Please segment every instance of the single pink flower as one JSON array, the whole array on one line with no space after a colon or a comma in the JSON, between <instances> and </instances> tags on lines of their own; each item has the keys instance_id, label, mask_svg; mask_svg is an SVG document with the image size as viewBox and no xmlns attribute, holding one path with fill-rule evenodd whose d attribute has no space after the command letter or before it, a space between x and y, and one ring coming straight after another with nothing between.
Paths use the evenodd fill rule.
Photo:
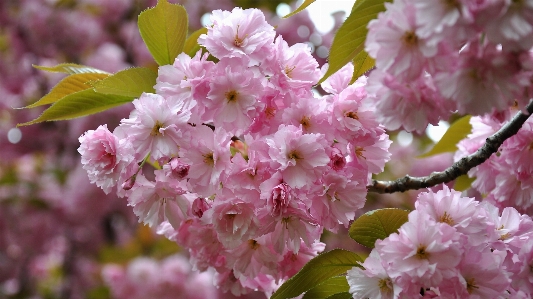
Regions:
<instances>
[{"instance_id":1,"label":"single pink flower","mask_svg":"<svg viewBox=\"0 0 533 299\"><path fill-rule=\"evenodd\" d=\"M81 154L81 162L84 168L87 172L91 183L95 183L99 187L108 195L111 191L112 187L116 185L123 170L128 165L134 160L134 154L132 146L125 140L121 140L107 129L107 125L103 125L94 130L89 130L79 137L80 146L77 151Z\"/></svg>"},{"instance_id":2,"label":"single pink flower","mask_svg":"<svg viewBox=\"0 0 533 299\"><path fill-rule=\"evenodd\" d=\"M222 127L235 135L239 135L246 132L257 112L262 109L262 104L257 100L262 96L261 92L266 79L241 63L240 59L223 59L216 65L214 74L210 84L210 90L204 102L207 110L205 115L200 118L206 122L212 119L215 127Z\"/></svg>"},{"instance_id":3,"label":"single pink flower","mask_svg":"<svg viewBox=\"0 0 533 299\"><path fill-rule=\"evenodd\" d=\"M163 222L167 221L176 229L180 227L182 221L186 219L190 211L191 204L188 198L184 196L187 190L183 181L176 181L168 178L162 170L155 171L156 177L156 182L149 181L142 175L138 175L136 183L128 199L129 205L133 207L133 211L139 218L139 222L143 222L147 224L151 227L156 227Z\"/></svg>"},{"instance_id":4,"label":"single pink flower","mask_svg":"<svg viewBox=\"0 0 533 299\"><path fill-rule=\"evenodd\" d=\"M274 42L274 52L267 63L267 67L273 74L270 81L283 92L287 92L301 88L309 88L318 82L320 75L320 71L318 68L318 63L311 54L311 50L307 44L299 43L293 45L289 47L286 41L279 35Z\"/></svg>"},{"instance_id":5,"label":"single pink flower","mask_svg":"<svg viewBox=\"0 0 533 299\"><path fill-rule=\"evenodd\" d=\"M187 123L191 114L190 110L182 103L171 103L161 96L156 94L143 93L140 98L133 101L135 109L130 115L130 118L121 120L120 130L122 130L124 135L130 140L136 152L136 158L142 160L149 152L153 159L159 159L165 157L171 157L177 155L180 144L187 144L188 125Z\"/></svg>"},{"instance_id":6,"label":"single pink flower","mask_svg":"<svg viewBox=\"0 0 533 299\"><path fill-rule=\"evenodd\" d=\"M368 32L365 44L365 49L376 61L376 67L396 77L409 80L419 77L427 66L429 57L435 56L438 48L428 45L426 40L417 34L418 27L416 23L415 14L416 10L413 3L405 0L398 0L391 3L385 3L386 11L379 14L377 19L370 21L368 25Z\"/></svg>"},{"instance_id":7,"label":"single pink flower","mask_svg":"<svg viewBox=\"0 0 533 299\"><path fill-rule=\"evenodd\" d=\"M461 256L463 252L463 248L460 240L462 236L455 229L446 224L436 223L427 216L416 210L409 214L409 221L402 225L399 230L398 234L394 233L385 239L376 241L376 247L383 261L388 274L391 278L396 279L403 277L415 284L423 287L436 286L442 282L443 278L452 274L461 260Z\"/></svg>"},{"instance_id":8,"label":"single pink flower","mask_svg":"<svg viewBox=\"0 0 533 299\"><path fill-rule=\"evenodd\" d=\"M239 199L230 192L222 192L222 194L217 194L216 200L211 209L205 211L202 220L212 224L217 234L218 238L223 245L228 248L234 248L250 239L257 237L256 233L259 228L259 222L255 215L254 204ZM223 197L229 197L226 199Z\"/></svg>"},{"instance_id":9,"label":"single pink flower","mask_svg":"<svg viewBox=\"0 0 533 299\"><path fill-rule=\"evenodd\" d=\"M294 126L286 126L282 125L276 133L266 139L266 143L270 146L269 153L270 158L279 165L277 169L282 173L284 181L293 188L299 188L303 187L307 184L312 183L321 175L321 169L329 163L329 158L325 151L325 140L323 135L317 134L302 134L302 130Z\"/></svg>"},{"instance_id":10,"label":"single pink flower","mask_svg":"<svg viewBox=\"0 0 533 299\"><path fill-rule=\"evenodd\" d=\"M206 48L210 54L220 59L225 58L245 58L249 59L251 65L256 64L262 61L267 57L271 50L275 35L274 28L266 22L265 17L259 9L247 9L235 8L231 11L214 10L211 16L212 26L207 27L208 31L207 34L203 34L198 38L198 43Z\"/></svg>"}]
</instances>

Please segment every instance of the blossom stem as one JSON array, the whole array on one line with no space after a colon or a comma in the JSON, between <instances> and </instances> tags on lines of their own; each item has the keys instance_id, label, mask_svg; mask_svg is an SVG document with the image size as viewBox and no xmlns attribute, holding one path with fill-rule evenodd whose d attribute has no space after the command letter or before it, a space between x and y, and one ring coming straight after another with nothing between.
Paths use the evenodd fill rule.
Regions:
<instances>
[{"instance_id":1,"label":"blossom stem","mask_svg":"<svg viewBox=\"0 0 533 299\"><path fill-rule=\"evenodd\" d=\"M499 148L505 140L516 134L529 117L533 111L533 101L530 102L523 111L518 112L513 118L498 131L486 139L485 144L474 153L459 160L443 171L439 172L435 172L428 176L422 177L413 177L408 175L393 181L386 181L372 180L372 184L367 187L368 192L381 193L387 193L404 192L408 190L416 190L434 186L443 183L447 183L454 180L460 176L465 174L471 169L485 162L493 153L497 152Z\"/></svg>"}]
</instances>

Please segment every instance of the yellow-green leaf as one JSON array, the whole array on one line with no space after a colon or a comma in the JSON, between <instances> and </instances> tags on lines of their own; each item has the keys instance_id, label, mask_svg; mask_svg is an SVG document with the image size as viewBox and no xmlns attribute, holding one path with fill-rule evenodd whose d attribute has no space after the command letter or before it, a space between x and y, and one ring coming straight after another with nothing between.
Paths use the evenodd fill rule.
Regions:
<instances>
[{"instance_id":1,"label":"yellow-green leaf","mask_svg":"<svg viewBox=\"0 0 533 299\"><path fill-rule=\"evenodd\" d=\"M201 48L197 41L200 35L203 34L207 34L207 29L208 28L204 27L198 30L197 30L190 35L186 40L182 51L192 57L196 54L199 49Z\"/></svg>"},{"instance_id":2,"label":"yellow-green leaf","mask_svg":"<svg viewBox=\"0 0 533 299\"><path fill-rule=\"evenodd\" d=\"M49 72L55 72L71 74L94 73L105 74L109 74L109 73L92 67L70 63L63 63L53 67L49 67L43 66L33 65L35 68Z\"/></svg>"},{"instance_id":3,"label":"yellow-green leaf","mask_svg":"<svg viewBox=\"0 0 533 299\"><path fill-rule=\"evenodd\" d=\"M381 240L396 232L401 225L408 221L408 217L409 211L391 208L387 208L371 211L366 213L354 221L350 227L349 232L350 237L360 244L367 247L373 248L377 239Z\"/></svg>"},{"instance_id":4,"label":"yellow-green leaf","mask_svg":"<svg viewBox=\"0 0 533 299\"><path fill-rule=\"evenodd\" d=\"M18 126L24 126L46 121L54 121L71 119L101 112L106 110L132 101L134 98L114 95L106 95L95 92L93 89L87 89L69 95L59 100L46 110L36 119L26 123L18 124Z\"/></svg>"},{"instance_id":5,"label":"yellow-green leaf","mask_svg":"<svg viewBox=\"0 0 533 299\"><path fill-rule=\"evenodd\" d=\"M141 13L138 18L138 25L141 36L154 59L160 65L165 65L172 64L177 56L182 52L187 34L188 30L188 18L186 10L180 5L168 3L167 0L159 0L155 7L146 10Z\"/></svg>"},{"instance_id":6,"label":"yellow-green leaf","mask_svg":"<svg viewBox=\"0 0 533 299\"><path fill-rule=\"evenodd\" d=\"M356 266L360 266L359 262L363 262L363 260L356 254L350 251L339 249L334 249L334 250L321 254L311 260L294 276L281 285L279 289L272 295L270 299L286 299L296 297L331 278L342 274Z\"/></svg>"},{"instance_id":7,"label":"yellow-green leaf","mask_svg":"<svg viewBox=\"0 0 533 299\"><path fill-rule=\"evenodd\" d=\"M96 73L78 73L66 77L60 81L57 85L53 87L51 91L39 100L32 104L23 108L31 108L54 103L64 97L68 95L73 93L91 88L90 82L98 81L109 76L108 74Z\"/></svg>"},{"instance_id":8,"label":"yellow-green leaf","mask_svg":"<svg viewBox=\"0 0 533 299\"><path fill-rule=\"evenodd\" d=\"M100 81L96 82L93 86L96 92L104 94L110 94L138 98L143 92L154 93L155 91L153 87L156 83L157 74L149 68L139 67L134 68L130 68L119 72Z\"/></svg>"},{"instance_id":9,"label":"yellow-green leaf","mask_svg":"<svg viewBox=\"0 0 533 299\"><path fill-rule=\"evenodd\" d=\"M469 121L472 116L468 115L459 119L453 123L439 141L434 146L431 150L424 154L417 157L419 158L423 158L443 153L450 152L455 152L457 149L457 145L462 139L466 138L468 134L470 134L472 127Z\"/></svg>"},{"instance_id":10,"label":"yellow-green leaf","mask_svg":"<svg viewBox=\"0 0 533 299\"><path fill-rule=\"evenodd\" d=\"M452 188L458 191L464 191L469 188L470 188L472 183L474 182L476 178L471 178L467 175L466 174L458 177L455 181L454 187Z\"/></svg>"},{"instance_id":11,"label":"yellow-green leaf","mask_svg":"<svg viewBox=\"0 0 533 299\"><path fill-rule=\"evenodd\" d=\"M358 78L371 69L375 66L375 60L371 57L370 57L366 51L361 51L356 55L352 61L352 62L354 66L354 71L350 84L354 83Z\"/></svg>"},{"instance_id":12,"label":"yellow-green leaf","mask_svg":"<svg viewBox=\"0 0 533 299\"><path fill-rule=\"evenodd\" d=\"M367 25L369 22L377 17L378 13L385 10L384 0L357 0L350 15L345 21L336 33L330 50L328 59L329 65L328 70L318 83L319 84L329 77L355 58L359 53L364 51L364 44L368 30Z\"/></svg>"},{"instance_id":13,"label":"yellow-green leaf","mask_svg":"<svg viewBox=\"0 0 533 299\"><path fill-rule=\"evenodd\" d=\"M353 297L348 291L346 292L338 293L330 296L324 299L352 299Z\"/></svg>"},{"instance_id":14,"label":"yellow-green leaf","mask_svg":"<svg viewBox=\"0 0 533 299\"><path fill-rule=\"evenodd\" d=\"M345 275L333 277L329 279L318 285L306 292L302 299L322 299L327 298L332 295L339 293L346 292L350 289Z\"/></svg>"},{"instance_id":15,"label":"yellow-green leaf","mask_svg":"<svg viewBox=\"0 0 533 299\"><path fill-rule=\"evenodd\" d=\"M316 1L314 0L305 0L297 9L283 17L283 18L287 18L292 16L300 12L306 8L307 7L314 2Z\"/></svg>"}]
</instances>

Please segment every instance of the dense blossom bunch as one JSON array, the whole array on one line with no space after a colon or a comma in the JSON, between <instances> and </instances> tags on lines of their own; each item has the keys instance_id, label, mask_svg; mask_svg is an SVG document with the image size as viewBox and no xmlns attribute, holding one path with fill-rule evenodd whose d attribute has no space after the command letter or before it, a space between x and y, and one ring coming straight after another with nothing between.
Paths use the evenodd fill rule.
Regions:
<instances>
[{"instance_id":1,"label":"dense blossom bunch","mask_svg":"<svg viewBox=\"0 0 533 299\"><path fill-rule=\"evenodd\" d=\"M531 214L533 210L533 169L533 156L532 152L533 136L533 120L526 121L518 133L505 141L496 154L491 156L486 162L472 169L467 174L475 180L471 186L481 194L484 195L484 199L501 208L512 206L524 213ZM506 115L496 116L487 115L482 117L473 117L469 120L473 128L471 134L458 144L459 150L455 155L455 159L457 160L478 150L484 143L486 138L494 133L508 121Z\"/></svg>"},{"instance_id":2,"label":"dense blossom bunch","mask_svg":"<svg viewBox=\"0 0 533 299\"><path fill-rule=\"evenodd\" d=\"M198 52L193 58L181 53L172 65L161 66L155 87L156 94L144 94L133 102L135 109L112 133L103 125L80 136L82 162L92 181L109 193L115 185L119 195L126 195L139 220L155 228L188 249L195 268L200 270L215 269L217 273L217 285L236 294L245 293L247 288L271 292L279 282L293 275L310 259L325 248L318 240L324 228L333 231L355 219L355 211L364 205L367 185L372 173L381 172L388 157L389 138L373 116L372 97L365 92L366 77L361 78L355 85L348 86L350 73L342 72L330 78L324 86L331 94L321 97L315 97L312 88L321 75L321 70L305 44L288 45L265 20L261 10L236 8L231 11L214 11L207 34L201 35L198 41L209 53ZM153 175L145 174L138 165L148 161L158 166ZM208 59L210 54L218 59L216 63Z\"/></svg>"},{"instance_id":3,"label":"dense blossom bunch","mask_svg":"<svg viewBox=\"0 0 533 299\"><path fill-rule=\"evenodd\" d=\"M376 61L376 69L369 77L368 91L374 93L379 100L376 107L377 119L389 129L403 128L409 131L423 132L428 123L436 125L440 119L446 120L452 112L457 111L462 114L482 115L486 113L501 112L516 103L523 108L533 95L531 90L532 58L530 50L533 45L533 6L531 1L506 1L500 0L478 1L445 1L429 2L422 0L396 0L392 3L385 3L387 10L369 23L369 30L366 41L366 50Z\"/></svg>"},{"instance_id":4,"label":"dense blossom bunch","mask_svg":"<svg viewBox=\"0 0 533 299\"><path fill-rule=\"evenodd\" d=\"M186 299L193 299L216 298L216 290L212 284L211 277L208 273L203 273L191 272L191 266L186 258L181 255L173 255L159 261L145 257L138 257L133 260L124 268L118 265L106 265L103 269L103 279L110 289L114 299L122 299L151 298Z\"/></svg>"},{"instance_id":5,"label":"dense blossom bunch","mask_svg":"<svg viewBox=\"0 0 533 299\"><path fill-rule=\"evenodd\" d=\"M487 202L480 203L472 198L462 197L461 193L450 189L443 185L443 189L437 192L430 191L419 195L416 204L416 209L409 214L409 220L400 227L399 231L382 240L378 240L370 255L362 265L363 269L356 267L348 272L347 277L354 298L531 298L533 291L530 272L533 261L533 221L530 216L521 214L516 209L508 207L501 211Z\"/></svg>"}]
</instances>

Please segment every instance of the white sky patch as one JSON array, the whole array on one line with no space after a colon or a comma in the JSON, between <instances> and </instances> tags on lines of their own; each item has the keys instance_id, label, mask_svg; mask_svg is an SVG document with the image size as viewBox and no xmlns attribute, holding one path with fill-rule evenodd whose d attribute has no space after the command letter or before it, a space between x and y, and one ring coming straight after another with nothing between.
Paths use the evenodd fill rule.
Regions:
<instances>
[{"instance_id":1,"label":"white sky patch","mask_svg":"<svg viewBox=\"0 0 533 299\"><path fill-rule=\"evenodd\" d=\"M280 18L283 17L291 12L291 8L288 4L284 3L280 3L276 8L276 13Z\"/></svg>"},{"instance_id":2,"label":"white sky patch","mask_svg":"<svg viewBox=\"0 0 533 299\"><path fill-rule=\"evenodd\" d=\"M22 133L20 129L18 128L11 128L8 132L7 136L10 143L14 144L19 143L22 137Z\"/></svg>"},{"instance_id":3,"label":"white sky patch","mask_svg":"<svg viewBox=\"0 0 533 299\"><path fill-rule=\"evenodd\" d=\"M345 18L348 16L354 3L354 0L317 0L317 1L308 6L306 9L309 13L311 19L315 25L317 30L321 33L325 34L332 30L334 26L334 19L331 14L335 12L341 11L345 11ZM303 0L297 1L296 7L299 7L303 2Z\"/></svg>"},{"instance_id":4,"label":"white sky patch","mask_svg":"<svg viewBox=\"0 0 533 299\"><path fill-rule=\"evenodd\" d=\"M206 27L212 24L211 19L211 13L205 13L201 18L201 22L202 26Z\"/></svg>"},{"instance_id":5,"label":"white sky patch","mask_svg":"<svg viewBox=\"0 0 533 299\"><path fill-rule=\"evenodd\" d=\"M437 126L432 126L434 125L429 124L426 130L426 133L429 138L435 143L439 141L445 133L450 126L449 122L443 121L441 120Z\"/></svg>"},{"instance_id":6,"label":"white sky patch","mask_svg":"<svg viewBox=\"0 0 533 299\"><path fill-rule=\"evenodd\" d=\"M409 132L403 130L399 132L397 136L397 140L400 145L404 147L408 146L412 143L413 139L413 134Z\"/></svg>"}]
</instances>

